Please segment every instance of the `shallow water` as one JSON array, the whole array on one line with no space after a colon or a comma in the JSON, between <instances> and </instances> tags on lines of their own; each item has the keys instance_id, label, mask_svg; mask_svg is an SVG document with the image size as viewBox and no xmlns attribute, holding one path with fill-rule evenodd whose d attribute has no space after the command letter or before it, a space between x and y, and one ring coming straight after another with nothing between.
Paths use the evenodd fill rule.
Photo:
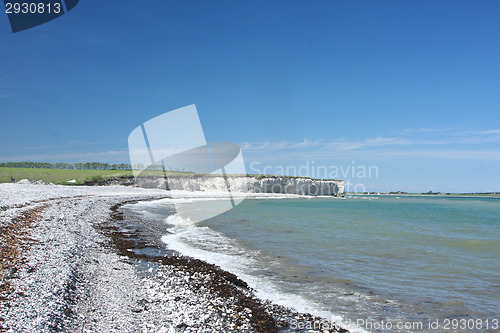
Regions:
<instances>
[{"instance_id":1,"label":"shallow water","mask_svg":"<svg viewBox=\"0 0 500 333\"><path fill-rule=\"evenodd\" d=\"M343 199L331 198L263 200L248 200L222 215L197 224L172 216L167 217L172 207L168 200L139 204L136 208L152 218L163 218L170 233L162 237L169 248L215 263L239 275L258 291L259 296L311 313L357 323L371 331L435 331L428 326L438 320L442 331L449 318L459 320L458 325L471 318L485 320L475 322L472 331L497 331L500 310L500 200L492 198L377 197L351 197ZM409 329L382 326L381 321L397 324L414 325ZM218 201L206 201L206 205L217 205Z\"/></svg>"}]
</instances>

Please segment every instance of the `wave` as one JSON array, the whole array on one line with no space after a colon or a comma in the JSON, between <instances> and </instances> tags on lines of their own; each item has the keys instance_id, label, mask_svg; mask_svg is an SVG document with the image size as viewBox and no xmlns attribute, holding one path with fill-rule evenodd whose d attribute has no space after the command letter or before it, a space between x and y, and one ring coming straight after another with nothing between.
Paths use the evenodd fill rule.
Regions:
<instances>
[{"instance_id":1,"label":"wave","mask_svg":"<svg viewBox=\"0 0 500 333\"><path fill-rule=\"evenodd\" d=\"M199 259L219 266L223 269L236 275L254 289L257 297L269 300L277 304L292 308L299 312L308 313L330 320L353 333L366 331L351 323L346 322L342 316L333 313L318 304L308 300L300 295L282 291L271 279L262 276L262 272L266 270L261 259L262 255L257 251L252 251L245 249L236 241L206 226L201 226L189 220L174 214L167 217L165 221L171 227L166 230L171 233L163 236L162 240L170 250L174 250L184 255Z\"/></svg>"}]
</instances>

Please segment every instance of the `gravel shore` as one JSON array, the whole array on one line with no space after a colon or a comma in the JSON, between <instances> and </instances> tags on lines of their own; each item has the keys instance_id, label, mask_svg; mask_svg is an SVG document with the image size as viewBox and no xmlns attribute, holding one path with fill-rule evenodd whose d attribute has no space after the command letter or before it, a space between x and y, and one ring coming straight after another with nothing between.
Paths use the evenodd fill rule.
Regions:
<instances>
[{"instance_id":1,"label":"gravel shore","mask_svg":"<svg viewBox=\"0 0 500 333\"><path fill-rule=\"evenodd\" d=\"M150 238L143 236L148 227L130 228L130 223L137 225L141 221L131 221L120 208L123 203L169 197L207 196L203 193L151 190L119 186L89 187L18 184L0 184L0 332L263 332L348 332L321 318L297 313L292 310L257 298L247 284L234 275L206 262L165 251ZM147 253L132 249L149 249Z\"/></svg>"}]
</instances>

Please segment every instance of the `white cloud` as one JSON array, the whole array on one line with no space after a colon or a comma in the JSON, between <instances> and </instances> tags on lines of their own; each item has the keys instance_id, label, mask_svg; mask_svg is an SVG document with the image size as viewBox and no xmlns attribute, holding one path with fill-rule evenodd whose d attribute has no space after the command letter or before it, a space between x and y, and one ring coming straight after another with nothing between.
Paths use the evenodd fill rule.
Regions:
<instances>
[{"instance_id":1,"label":"white cloud","mask_svg":"<svg viewBox=\"0 0 500 333\"><path fill-rule=\"evenodd\" d=\"M418 150L414 151L393 151L377 152L377 156L384 157L409 157L416 158L439 159L456 159L479 160L500 160L500 150Z\"/></svg>"},{"instance_id":2,"label":"white cloud","mask_svg":"<svg viewBox=\"0 0 500 333\"><path fill-rule=\"evenodd\" d=\"M496 129L498 130L487 130L483 131L469 132L472 133L482 135L489 135L496 134L500 134L500 129Z\"/></svg>"},{"instance_id":3,"label":"white cloud","mask_svg":"<svg viewBox=\"0 0 500 333\"><path fill-rule=\"evenodd\" d=\"M460 130L456 127L443 127L439 128L433 127L426 127L424 128L413 128L398 130L394 131L395 134L404 135L410 134L425 133L438 133L454 131Z\"/></svg>"},{"instance_id":4,"label":"white cloud","mask_svg":"<svg viewBox=\"0 0 500 333\"><path fill-rule=\"evenodd\" d=\"M500 130L485 130L472 132L461 132L459 137L449 134L441 138L426 138L422 133L417 139L403 136L387 137L381 136L356 140L339 139L331 141L304 139L298 142L289 141L244 143L241 149L247 154L276 159L302 159L306 158L313 159L336 158L414 158L447 159L496 160L500 160L500 151L495 149L499 147L484 146L489 143L500 142ZM450 131L450 128L441 129L429 128L420 128L412 132L427 132ZM406 147L402 151L399 147Z\"/></svg>"},{"instance_id":5,"label":"white cloud","mask_svg":"<svg viewBox=\"0 0 500 333\"><path fill-rule=\"evenodd\" d=\"M312 141L305 138L304 138L302 142L294 143L296 144L291 143L289 147L290 149L303 148L307 148L316 147L322 144L322 140L320 140Z\"/></svg>"},{"instance_id":6,"label":"white cloud","mask_svg":"<svg viewBox=\"0 0 500 333\"><path fill-rule=\"evenodd\" d=\"M255 154L243 154L255 160L266 161L313 160L327 160L331 159L340 160L344 159L351 160L374 160L401 159L436 159L473 160L500 160L500 150L443 149L429 150L431 149L411 150L393 150L385 149L381 150L373 149L365 149L346 151L325 150L321 149L312 151L286 151L278 153L270 154L263 152Z\"/></svg>"},{"instance_id":7,"label":"white cloud","mask_svg":"<svg viewBox=\"0 0 500 333\"><path fill-rule=\"evenodd\" d=\"M255 142L253 143L245 142L240 145L242 150L251 151L275 151L287 149L290 149L290 147L299 147L297 146L301 144L300 143L287 141L281 140L283 141L273 142L268 141L264 142Z\"/></svg>"},{"instance_id":8,"label":"white cloud","mask_svg":"<svg viewBox=\"0 0 500 333\"><path fill-rule=\"evenodd\" d=\"M276 151L318 148L333 150L342 150L347 151L369 146L370 147L393 145L406 145L411 143L407 140L398 138L380 137L370 139L366 139L361 141L349 141L344 139L340 139L335 141L311 140L305 139L299 142L287 141L283 140L276 142L257 142L253 143L245 142L241 144L241 149L245 151Z\"/></svg>"}]
</instances>

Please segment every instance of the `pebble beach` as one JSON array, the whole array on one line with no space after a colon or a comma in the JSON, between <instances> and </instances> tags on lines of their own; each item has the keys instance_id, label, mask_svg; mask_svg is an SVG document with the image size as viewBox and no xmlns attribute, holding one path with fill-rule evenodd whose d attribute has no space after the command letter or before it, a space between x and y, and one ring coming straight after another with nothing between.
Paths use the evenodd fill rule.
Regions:
<instances>
[{"instance_id":1,"label":"pebble beach","mask_svg":"<svg viewBox=\"0 0 500 333\"><path fill-rule=\"evenodd\" d=\"M256 297L254 291L237 276L214 265L170 251L165 251L160 241L153 237L149 228L125 213L121 207L126 203L165 198L218 196L212 193L152 190L121 186L96 186L90 187L23 184L0 184L0 332L320 332L348 332L325 319L293 310ZM159 251L140 252L144 248L155 248Z\"/></svg>"}]
</instances>

